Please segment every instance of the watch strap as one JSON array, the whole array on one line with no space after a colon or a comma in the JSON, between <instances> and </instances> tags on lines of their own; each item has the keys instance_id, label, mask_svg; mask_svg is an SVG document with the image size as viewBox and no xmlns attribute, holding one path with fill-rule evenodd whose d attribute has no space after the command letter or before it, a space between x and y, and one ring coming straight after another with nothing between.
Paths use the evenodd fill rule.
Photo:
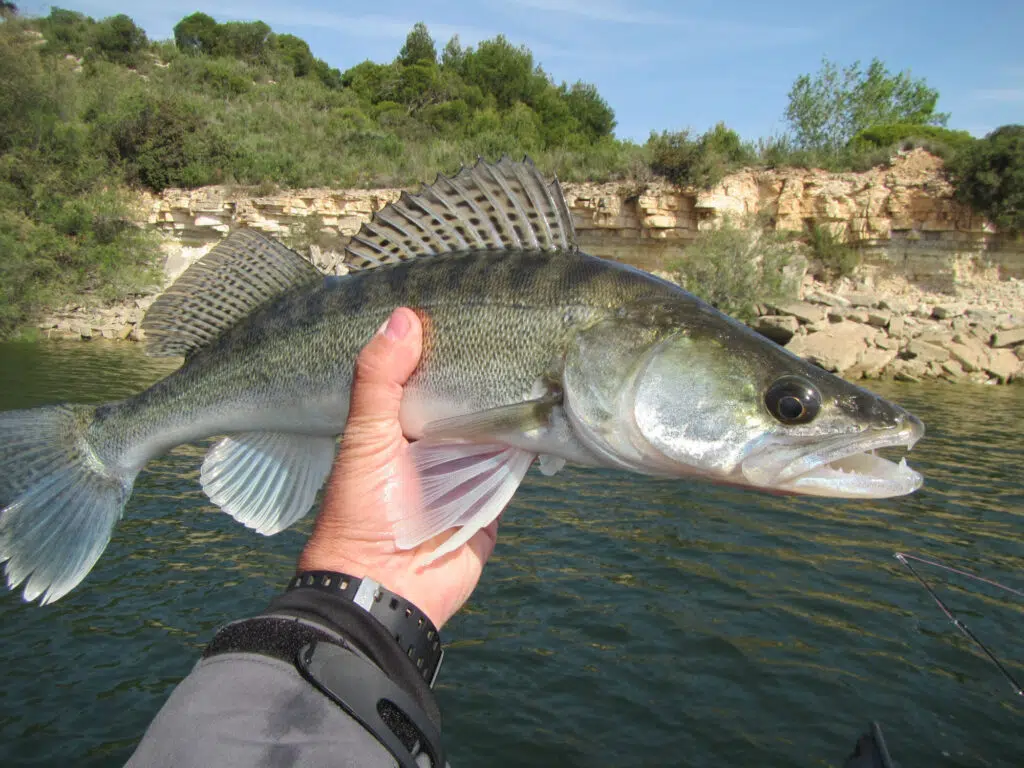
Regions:
<instances>
[{"instance_id":1,"label":"watch strap","mask_svg":"<svg viewBox=\"0 0 1024 768\"><path fill-rule=\"evenodd\" d=\"M411 602L384 587L373 579L366 577L360 578L341 573L325 571L308 571L297 574L289 583L286 591L310 589L326 592L346 600L366 611L385 627L415 667L418 673L429 686L433 687L444 656L439 632L427 616Z\"/></svg>"}]
</instances>

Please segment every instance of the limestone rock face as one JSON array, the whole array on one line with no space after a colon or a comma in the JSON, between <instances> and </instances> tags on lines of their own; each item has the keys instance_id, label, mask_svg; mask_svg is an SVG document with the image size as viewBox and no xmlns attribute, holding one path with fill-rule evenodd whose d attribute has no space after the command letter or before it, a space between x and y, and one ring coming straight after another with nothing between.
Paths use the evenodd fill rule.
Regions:
<instances>
[{"instance_id":1,"label":"limestone rock face","mask_svg":"<svg viewBox=\"0 0 1024 768\"><path fill-rule=\"evenodd\" d=\"M709 190L682 189L664 182L567 183L563 187L580 243L585 252L630 263L671 279L670 263L687 257L686 247L703 232L729 219L744 225L753 214L775 231L801 233L816 225L857 246L863 261L853 278L826 284L805 276L800 299L765 307L751 325L766 336L848 378L891 376L913 381L925 377L993 383L1024 378L1024 238L1004 236L954 200L940 159L918 149L895 156L889 165L858 173L832 173L810 169L746 169L727 177ZM373 214L400 196L398 189L313 189L283 190L220 186L141 195L140 218L163 236L165 286L232 231L246 226L265 232L306 253L317 267L329 274L344 274L341 255L348 240ZM152 296L117 307L96 310L72 305L39 322L39 330L48 337L142 340L141 320Z\"/></svg>"}]
</instances>

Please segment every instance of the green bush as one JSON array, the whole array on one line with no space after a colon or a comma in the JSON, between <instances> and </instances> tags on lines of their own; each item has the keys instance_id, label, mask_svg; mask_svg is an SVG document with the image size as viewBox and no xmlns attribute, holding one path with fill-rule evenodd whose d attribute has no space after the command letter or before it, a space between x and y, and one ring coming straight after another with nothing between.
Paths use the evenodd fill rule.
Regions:
<instances>
[{"instance_id":1,"label":"green bush","mask_svg":"<svg viewBox=\"0 0 1024 768\"><path fill-rule=\"evenodd\" d=\"M1008 125L998 128L983 139L974 142L958 154L948 168L955 187L956 197L987 218L1001 230L1015 234L1024 233L1024 125Z\"/></svg>"},{"instance_id":2,"label":"green bush","mask_svg":"<svg viewBox=\"0 0 1024 768\"><path fill-rule=\"evenodd\" d=\"M184 100L167 98L144 91L124 95L98 123L98 133L105 134L107 155L122 167L125 178L130 182L158 191L174 186L193 187L223 180L223 166L231 163L231 154L227 144L207 124L198 107Z\"/></svg>"},{"instance_id":3,"label":"green bush","mask_svg":"<svg viewBox=\"0 0 1024 768\"><path fill-rule=\"evenodd\" d=\"M98 54L108 61L130 67L137 67L141 60L141 53L149 45L145 32L140 28L127 15L121 14L103 20L93 27L91 38L93 47Z\"/></svg>"},{"instance_id":4,"label":"green bush","mask_svg":"<svg viewBox=\"0 0 1024 768\"><path fill-rule=\"evenodd\" d=\"M850 143L852 149L884 149L907 145L910 140L918 140L943 145L954 151L962 150L974 142L974 138L968 131L954 130L938 126L903 123L891 123L872 126L857 133Z\"/></svg>"},{"instance_id":5,"label":"green bush","mask_svg":"<svg viewBox=\"0 0 1024 768\"><path fill-rule=\"evenodd\" d=\"M648 141L652 171L677 185L710 188L719 182L725 175L743 165L753 162L756 156L753 150L742 143L738 134L723 123L719 123L697 139L692 139L689 131L652 133Z\"/></svg>"},{"instance_id":6,"label":"green bush","mask_svg":"<svg viewBox=\"0 0 1024 768\"><path fill-rule=\"evenodd\" d=\"M860 263L860 255L857 249L845 244L835 236L832 230L825 226L815 225L810 228L807 238L811 256L819 268L817 275L820 279L831 280L852 275L856 268Z\"/></svg>"},{"instance_id":7,"label":"green bush","mask_svg":"<svg viewBox=\"0 0 1024 768\"><path fill-rule=\"evenodd\" d=\"M757 305L794 297L797 292L804 259L796 245L787 236L766 232L756 217L748 217L739 222L727 218L718 229L704 232L686 249L683 258L670 265L670 270L680 285L727 314L746 322L757 316Z\"/></svg>"},{"instance_id":8,"label":"green bush","mask_svg":"<svg viewBox=\"0 0 1024 768\"><path fill-rule=\"evenodd\" d=\"M86 97L75 74L66 67L54 67L14 19L0 25L0 255L0 336L8 336L45 307L80 299L85 292L104 300L141 290L155 281L151 267L157 251L154 244L132 221L126 193L92 142L92 131L84 118Z\"/></svg>"}]
</instances>

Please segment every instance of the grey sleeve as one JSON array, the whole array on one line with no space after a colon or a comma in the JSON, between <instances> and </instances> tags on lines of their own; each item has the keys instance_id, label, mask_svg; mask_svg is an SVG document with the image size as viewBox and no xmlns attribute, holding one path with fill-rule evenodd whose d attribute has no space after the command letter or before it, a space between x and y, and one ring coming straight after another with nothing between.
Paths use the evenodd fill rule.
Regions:
<instances>
[{"instance_id":1,"label":"grey sleeve","mask_svg":"<svg viewBox=\"0 0 1024 768\"><path fill-rule=\"evenodd\" d=\"M388 751L357 721L300 676L294 666L273 658L249 653L227 653L200 661L188 676L177 687L151 724L127 765L131 768L207 768L214 765L223 768L283 768L288 766L346 768L389 768L398 765ZM422 754L419 758L429 764L429 758Z\"/></svg>"}]
</instances>

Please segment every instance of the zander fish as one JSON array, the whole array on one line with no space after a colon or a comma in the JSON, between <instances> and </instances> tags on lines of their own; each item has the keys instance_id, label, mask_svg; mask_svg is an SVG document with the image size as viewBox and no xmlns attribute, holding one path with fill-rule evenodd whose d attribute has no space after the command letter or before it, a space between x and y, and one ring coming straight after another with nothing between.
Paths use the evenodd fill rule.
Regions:
<instances>
[{"instance_id":1,"label":"zander fish","mask_svg":"<svg viewBox=\"0 0 1024 768\"><path fill-rule=\"evenodd\" d=\"M434 557L449 553L498 516L536 459L543 474L554 474L567 462L672 477L691 477L782 492L853 498L877 498L910 493L922 484L919 473L873 454L876 448L913 445L925 432L920 420L887 401L805 362L667 281L578 251L572 221L557 180L548 185L530 162L479 163L384 208L354 237L345 254L352 273L328 278L285 246L249 230L234 233L188 270L154 303L144 322L150 355L184 356L181 368L133 398L98 406L56 405L0 414L0 554L11 589L24 582L24 599L52 603L83 580L105 548L144 465L176 445L226 434L204 457L200 482L210 499L239 522L269 536L305 516L328 474L346 418L355 356L393 309L404 304L419 313L424 325L423 357L406 390L401 417L421 480L423 504L393 521L396 546L407 549L454 528Z\"/></svg>"}]
</instances>

